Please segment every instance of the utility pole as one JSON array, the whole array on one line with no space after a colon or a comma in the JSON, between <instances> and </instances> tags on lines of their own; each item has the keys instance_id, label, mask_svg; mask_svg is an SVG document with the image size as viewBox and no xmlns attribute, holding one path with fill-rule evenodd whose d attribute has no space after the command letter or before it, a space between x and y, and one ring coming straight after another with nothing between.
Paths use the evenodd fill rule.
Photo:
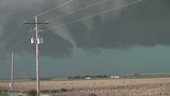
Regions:
<instances>
[{"instance_id":1,"label":"utility pole","mask_svg":"<svg viewBox=\"0 0 170 96\"><path fill-rule=\"evenodd\" d=\"M48 22L38 22L38 19L36 15L35 18L35 22L25 22L25 24L34 24L35 26L35 38L32 37L31 40L32 45L34 42L36 45L36 75L37 81L36 82L37 96L40 96L40 81L39 76L40 78L39 73L39 44L44 42L42 40L42 39L43 38L39 37L39 31L38 33L39 29L38 31L38 25L41 24L48 24Z\"/></svg>"},{"instance_id":2,"label":"utility pole","mask_svg":"<svg viewBox=\"0 0 170 96\"><path fill-rule=\"evenodd\" d=\"M12 53L12 57L11 68L11 82L10 83L11 91L13 91L13 83L14 71L14 53Z\"/></svg>"}]
</instances>

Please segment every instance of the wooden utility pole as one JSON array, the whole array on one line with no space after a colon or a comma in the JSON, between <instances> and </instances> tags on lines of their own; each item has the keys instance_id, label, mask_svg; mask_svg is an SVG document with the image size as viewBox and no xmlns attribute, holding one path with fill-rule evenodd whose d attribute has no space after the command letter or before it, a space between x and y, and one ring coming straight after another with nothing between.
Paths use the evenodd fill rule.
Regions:
<instances>
[{"instance_id":1,"label":"wooden utility pole","mask_svg":"<svg viewBox=\"0 0 170 96\"><path fill-rule=\"evenodd\" d=\"M39 46L37 42L36 43L36 69L37 83L37 96L40 96L40 86L39 73ZM38 40L38 25L39 24L35 23L35 30L36 34L35 32L36 36L36 40ZM38 22L37 17L35 18L35 22Z\"/></svg>"},{"instance_id":2,"label":"wooden utility pole","mask_svg":"<svg viewBox=\"0 0 170 96\"><path fill-rule=\"evenodd\" d=\"M37 96L40 96L40 81L39 76L40 78L39 73L39 47L40 41L38 29L38 24L49 24L47 22L43 23L44 22L38 22L38 19L36 15L35 20L35 22L25 22L25 24L34 24L35 26L35 42L34 42L36 45L36 79L37 77L36 86L37 92Z\"/></svg>"},{"instance_id":3,"label":"wooden utility pole","mask_svg":"<svg viewBox=\"0 0 170 96\"><path fill-rule=\"evenodd\" d=\"M13 91L13 84L14 72L14 53L12 53L12 57L11 68L11 82L10 83L11 91Z\"/></svg>"}]
</instances>

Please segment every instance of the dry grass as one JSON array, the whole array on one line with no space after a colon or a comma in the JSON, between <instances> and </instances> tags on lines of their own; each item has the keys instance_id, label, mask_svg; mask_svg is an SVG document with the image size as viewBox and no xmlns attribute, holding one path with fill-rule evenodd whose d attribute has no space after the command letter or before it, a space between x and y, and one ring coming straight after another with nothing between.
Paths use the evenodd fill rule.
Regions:
<instances>
[{"instance_id":1,"label":"dry grass","mask_svg":"<svg viewBox=\"0 0 170 96\"><path fill-rule=\"evenodd\" d=\"M88 94L93 93L94 93L98 96L170 96L170 78L154 78L150 79L130 79L104 80L86 80L68 81L42 81L41 84L41 90L51 90L55 89L56 90L60 90L61 88L65 88L69 90L68 92L59 92L52 94L52 93L49 95L56 96L88 96ZM18 91L27 91L33 89L35 89L36 86L35 85L36 82L25 81L21 82L15 82L15 90ZM9 89L8 86L8 82L0 82L0 89Z\"/></svg>"}]
</instances>

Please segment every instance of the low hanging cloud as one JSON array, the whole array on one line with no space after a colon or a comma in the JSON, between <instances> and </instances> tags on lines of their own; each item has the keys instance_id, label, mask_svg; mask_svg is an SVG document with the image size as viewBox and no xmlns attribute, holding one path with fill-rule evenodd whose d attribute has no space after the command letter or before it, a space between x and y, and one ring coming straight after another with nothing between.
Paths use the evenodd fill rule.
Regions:
<instances>
[{"instance_id":1,"label":"low hanging cloud","mask_svg":"<svg viewBox=\"0 0 170 96\"><path fill-rule=\"evenodd\" d=\"M124 48L137 45L144 46L166 45L170 45L170 18L169 20L170 14L170 0L143 0L133 5L122 8L92 17L68 24L66 23L76 20L92 15L97 14L106 10L118 7L135 1L137 0L106 0L105 2L97 4L82 11L75 12L74 14L65 15L64 17L58 18L48 23L51 23L47 27L41 26L40 28L44 29L48 29L43 34L44 40L44 44L40 44L40 55L56 57L63 57L71 55L71 49L75 47L80 48L88 49L103 48ZM22 23L26 20L44 11L57 6L70 0L57 0L55 1L37 0L22 1L18 0L0 0L0 13L1 11L0 20L0 35L1 44L5 42L9 35ZM102 2L102 0L73 0L73 2L61 7L51 11L43 15L38 18L40 21L44 21L73 12L77 10L98 2ZM21 33L17 35L1 49L1 53L6 54L12 51L21 52L34 52L34 47L30 43L29 39L25 40L26 42L19 44L16 43L23 40L23 36L30 33L28 33L30 29L35 27L32 25L25 25ZM19 45L14 49L12 49L14 45ZM61 26L57 28L52 28L56 26Z\"/></svg>"}]
</instances>

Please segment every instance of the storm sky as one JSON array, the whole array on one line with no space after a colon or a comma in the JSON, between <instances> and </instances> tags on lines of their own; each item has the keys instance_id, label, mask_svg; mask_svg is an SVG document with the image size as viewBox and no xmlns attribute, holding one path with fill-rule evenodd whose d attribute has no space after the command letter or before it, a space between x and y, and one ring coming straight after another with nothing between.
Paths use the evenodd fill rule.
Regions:
<instances>
[{"instance_id":1,"label":"storm sky","mask_svg":"<svg viewBox=\"0 0 170 96\"><path fill-rule=\"evenodd\" d=\"M15 52L15 77L22 78L31 77L35 77L35 45L30 43L30 39L34 33L34 25L24 25L24 22L34 22L34 16L38 15L38 22L44 22L48 21L49 25L40 25L39 29L45 32L39 31L44 40L44 44L40 44L40 77L49 77L88 74L123 74L136 73L169 72L170 64L170 26L170 0L69 0L49 0L51 1L43 0L1 0L0 4L0 78L9 78L10 76L11 53Z\"/></svg>"}]
</instances>

